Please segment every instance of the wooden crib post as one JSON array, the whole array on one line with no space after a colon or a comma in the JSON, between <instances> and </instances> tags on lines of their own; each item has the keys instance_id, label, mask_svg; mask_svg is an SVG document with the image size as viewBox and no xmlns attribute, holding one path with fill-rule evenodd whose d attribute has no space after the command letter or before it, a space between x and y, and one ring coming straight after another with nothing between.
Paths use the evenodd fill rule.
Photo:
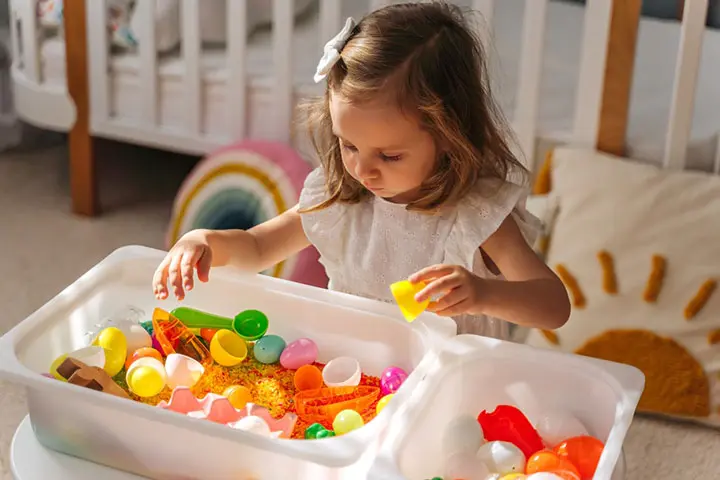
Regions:
<instances>
[{"instance_id":1,"label":"wooden crib post","mask_svg":"<svg viewBox=\"0 0 720 480\"><path fill-rule=\"evenodd\" d=\"M99 213L95 159L93 153L93 140L90 134L90 113L88 69L88 54L86 28L86 11L85 0L64 0L64 24L66 47L67 90L76 107L76 121L69 133L69 147L70 181L73 211L78 215L93 216Z\"/></svg>"},{"instance_id":2,"label":"wooden crib post","mask_svg":"<svg viewBox=\"0 0 720 480\"><path fill-rule=\"evenodd\" d=\"M605 69L600 117L596 148L601 151L621 156L625 154L625 146L628 123L630 100L635 59L637 34L639 24L642 0L613 0L612 13L607 49L606 65Z\"/></svg>"}]
</instances>

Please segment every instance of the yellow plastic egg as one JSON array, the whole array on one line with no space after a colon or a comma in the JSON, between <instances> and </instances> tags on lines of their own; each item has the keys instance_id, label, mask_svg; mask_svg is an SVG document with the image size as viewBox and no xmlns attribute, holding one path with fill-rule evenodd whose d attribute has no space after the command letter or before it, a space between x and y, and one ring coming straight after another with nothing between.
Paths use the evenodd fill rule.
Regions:
<instances>
[{"instance_id":1,"label":"yellow plastic egg","mask_svg":"<svg viewBox=\"0 0 720 480\"><path fill-rule=\"evenodd\" d=\"M105 351L105 370L111 377L117 375L124 366L127 354L127 342L125 336L121 330L116 327L109 327L102 330L92 344L102 347Z\"/></svg>"},{"instance_id":2,"label":"yellow plastic egg","mask_svg":"<svg viewBox=\"0 0 720 480\"><path fill-rule=\"evenodd\" d=\"M376 414L380 414L381 411L385 408L387 404L392 398L394 394L388 394L380 399L377 404L376 409Z\"/></svg>"},{"instance_id":3,"label":"yellow plastic egg","mask_svg":"<svg viewBox=\"0 0 720 480\"><path fill-rule=\"evenodd\" d=\"M151 397L157 395L165 387L165 382L160 372L156 369L150 366L140 366L129 376L128 383L129 388L136 394L141 397Z\"/></svg>"},{"instance_id":4,"label":"yellow plastic egg","mask_svg":"<svg viewBox=\"0 0 720 480\"><path fill-rule=\"evenodd\" d=\"M333 422L332 426L336 435L341 435L357 429L364 425L364 421L361 415L357 412L349 408L338 413Z\"/></svg>"},{"instance_id":5,"label":"yellow plastic egg","mask_svg":"<svg viewBox=\"0 0 720 480\"><path fill-rule=\"evenodd\" d=\"M67 357L67 354L62 354L53 361L50 367L50 373L57 379L63 381L68 381L57 372L57 368L64 362Z\"/></svg>"},{"instance_id":6,"label":"yellow plastic egg","mask_svg":"<svg viewBox=\"0 0 720 480\"><path fill-rule=\"evenodd\" d=\"M395 299L403 315L408 322L411 322L418 316L426 310L429 304L429 299L419 303L415 299L415 295L425 288L426 284L422 282L414 284L407 280L403 280L394 283L390 286L391 292Z\"/></svg>"}]
</instances>

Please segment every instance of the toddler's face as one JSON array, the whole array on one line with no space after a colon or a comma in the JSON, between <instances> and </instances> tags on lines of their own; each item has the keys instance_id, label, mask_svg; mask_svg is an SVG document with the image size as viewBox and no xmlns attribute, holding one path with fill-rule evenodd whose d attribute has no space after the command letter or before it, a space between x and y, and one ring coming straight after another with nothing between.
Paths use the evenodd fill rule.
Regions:
<instances>
[{"instance_id":1,"label":"toddler's face","mask_svg":"<svg viewBox=\"0 0 720 480\"><path fill-rule=\"evenodd\" d=\"M429 177L435 168L437 153L434 140L429 133L421 129L418 121L405 115L394 106L384 102L376 102L360 105L351 105L338 94L332 93L330 99L330 110L334 133L339 139L344 166L349 173L375 195L399 203L407 203L416 199L422 182Z\"/></svg>"}]
</instances>

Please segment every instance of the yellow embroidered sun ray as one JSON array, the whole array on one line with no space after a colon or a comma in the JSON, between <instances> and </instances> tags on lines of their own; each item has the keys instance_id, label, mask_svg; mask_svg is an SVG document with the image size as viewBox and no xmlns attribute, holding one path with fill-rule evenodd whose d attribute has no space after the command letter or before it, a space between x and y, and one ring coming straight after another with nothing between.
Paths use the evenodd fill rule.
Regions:
<instances>
[{"instance_id":1,"label":"yellow embroidered sun ray","mask_svg":"<svg viewBox=\"0 0 720 480\"><path fill-rule=\"evenodd\" d=\"M710 298L715 289L716 289L717 283L714 279L707 279L700 287L693 298L689 301L684 310L684 316L686 320L690 320L698 314Z\"/></svg>"},{"instance_id":2,"label":"yellow embroidered sun ray","mask_svg":"<svg viewBox=\"0 0 720 480\"><path fill-rule=\"evenodd\" d=\"M570 293L572 297L573 306L577 308L584 308L586 304L586 299L575 277L561 264L556 265L556 271L559 277Z\"/></svg>"},{"instance_id":3,"label":"yellow embroidered sun ray","mask_svg":"<svg viewBox=\"0 0 720 480\"><path fill-rule=\"evenodd\" d=\"M603 288L606 293L611 294L617 294L617 279L616 277L613 258L609 252L604 250L599 252L597 256L603 271Z\"/></svg>"},{"instance_id":4,"label":"yellow embroidered sun ray","mask_svg":"<svg viewBox=\"0 0 720 480\"><path fill-rule=\"evenodd\" d=\"M662 256L655 254L652 258L652 265L650 274L647 281L643 296L644 300L649 303L655 303L659 295L664 279L666 268L666 259Z\"/></svg>"}]
</instances>

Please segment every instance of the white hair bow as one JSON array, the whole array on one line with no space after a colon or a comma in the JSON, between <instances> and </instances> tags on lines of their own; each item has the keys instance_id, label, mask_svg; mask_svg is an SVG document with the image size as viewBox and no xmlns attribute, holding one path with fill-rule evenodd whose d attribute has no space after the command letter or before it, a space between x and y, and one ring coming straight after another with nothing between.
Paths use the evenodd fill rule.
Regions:
<instances>
[{"instance_id":1,"label":"white hair bow","mask_svg":"<svg viewBox=\"0 0 720 480\"><path fill-rule=\"evenodd\" d=\"M352 17L349 17L341 31L329 41L325 45L323 55L318 64L316 72L313 79L317 83L324 79L338 60L340 59L340 53L343 48L350 37L352 32L356 25L356 23Z\"/></svg>"}]
</instances>

